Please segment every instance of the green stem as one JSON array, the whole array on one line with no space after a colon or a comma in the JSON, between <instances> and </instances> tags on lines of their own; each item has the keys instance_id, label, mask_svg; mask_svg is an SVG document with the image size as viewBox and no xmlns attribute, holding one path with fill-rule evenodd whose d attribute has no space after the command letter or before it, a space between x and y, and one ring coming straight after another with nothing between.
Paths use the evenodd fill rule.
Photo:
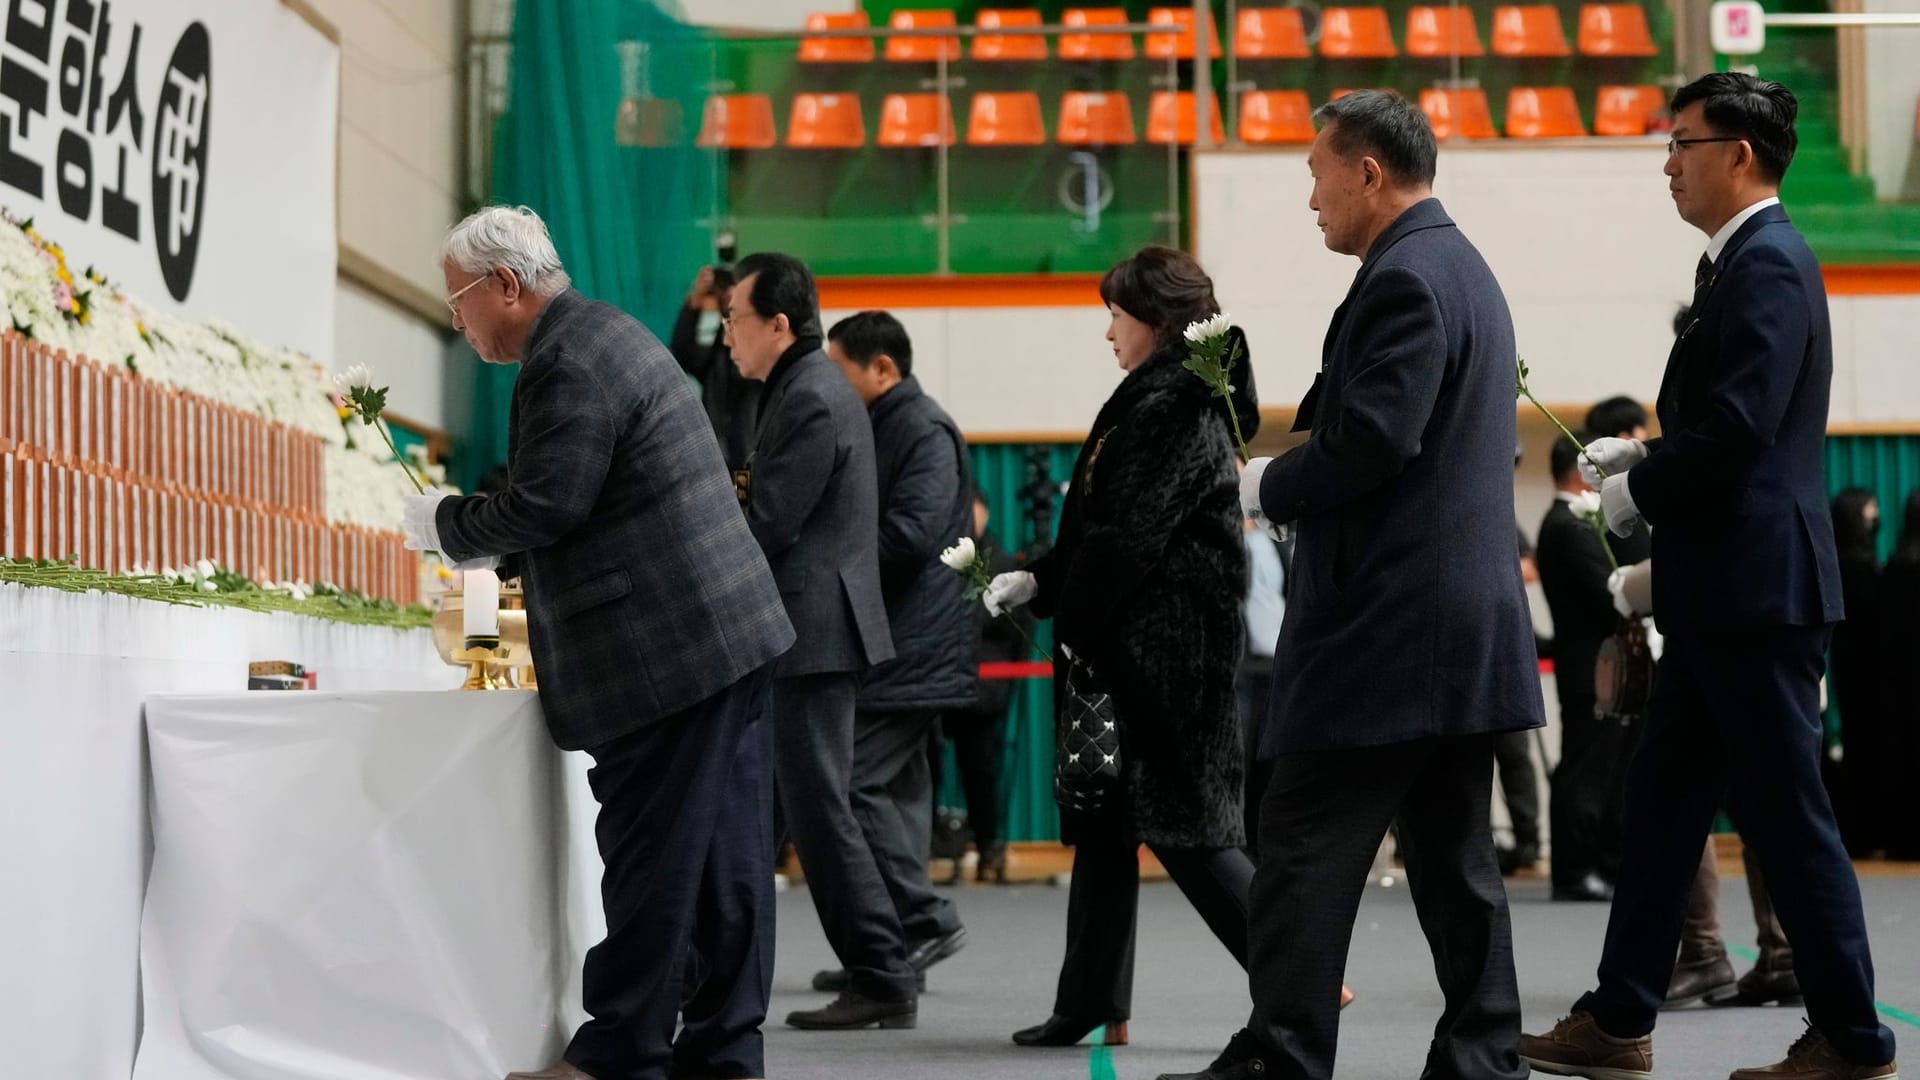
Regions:
<instances>
[{"instance_id":1,"label":"green stem","mask_svg":"<svg viewBox=\"0 0 1920 1080\"><path fill-rule=\"evenodd\" d=\"M385 428L376 417L371 425L379 432L393 454L395 459L401 466L418 493L424 495L426 491L425 487L399 452Z\"/></svg>"},{"instance_id":2,"label":"green stem","mask_svg":"<svg viewBox=\"0 0 1920 1080\"><path fill-rule=\"evenodd\" d=\"M1593 465L1596 473L1604 479L1608 474L1595 463L1588 454L1587 447L1543 404L1535 397L1531 390L1523 385L1522 394L1576 446L1582 456L1587 458L1588 462Z\"/></svg>"},{"instance_id":3,"label":"green stem","mask_svg":"<svg viewBox=\"0 0 1920 1080\"><path fill-rule=\"evenodd\" d=\"M1609 543L1607 528L1598 516L1589 517L1589 523L1595 530L1599 538L1602 548L1608 559L1611 569L1617 571L1620 567Z\"/></svg>"},{"instance_id":4,"label":"green stem","mask_svg":"<svg viewBox=\"0 0 1920 1080\"><path fill-rule=\"evenodd\" d=\"M1238 421L1237 412L1229 394L1228 401L1228 413L1233 435L1242 461L1251 461L1251 456L1244 438Z\"/></svg>"},{"instance_id":5,"label":"green stem","mask_svg":"<svg viewBox=\"0 0 1920 1080\"><path fill-rule=\"evenodd\" d=\"M1037 652L1047 660L1050 665L1055 660L1049 650L1039 647L1035 639L1019 621L1014 617L1012 612L1002 613L1026 641L1029 647L1033 652Z\"/></svg>"}]
</instances>

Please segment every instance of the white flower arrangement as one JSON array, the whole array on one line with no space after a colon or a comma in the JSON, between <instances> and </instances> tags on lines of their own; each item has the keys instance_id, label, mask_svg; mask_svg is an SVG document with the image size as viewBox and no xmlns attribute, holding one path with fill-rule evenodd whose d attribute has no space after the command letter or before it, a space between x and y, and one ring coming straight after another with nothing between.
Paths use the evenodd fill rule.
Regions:
<instances>
[{"instance_id":1,"label":"white flower arrangement","mask_svg":"<svg viewBox=\"0 0 1920 1080\"><path fill-rule=\"evenodd\" d=\"M223 322L191 322L120 293L106 278L90 270L70 286L39 245L44 240L10 217L0 224L0 289L9 325L43 344L110 366L119 365L145 378L277 421L325 441L326 515L333 522L390 530L400 520L405 494L413 488L405 467L380 443L390 439L383 423L377 425L383 438L356 445L347 438L335 401L336 383L313 359L296 351L269 348ZM85 293L84 320L69 314L77 293ZM364 365L354 366L364 379L356 385L372 385Z\"/></svg>"}]
</instances>

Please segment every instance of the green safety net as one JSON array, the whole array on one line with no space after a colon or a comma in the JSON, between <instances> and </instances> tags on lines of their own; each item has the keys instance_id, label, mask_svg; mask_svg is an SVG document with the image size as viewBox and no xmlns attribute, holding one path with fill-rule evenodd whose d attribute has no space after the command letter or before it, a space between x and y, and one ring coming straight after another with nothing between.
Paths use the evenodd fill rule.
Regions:
<instances>
[{"instance_id":1,"label":"green safety net","mask_svg":"<svg viewBox=\"0 0 1920 1080\"><path fill-rule=\"evenodd\" d=\"M569 0L565 3L522 3L514 11L505 111L497 122L493 146L491 202L528 205L544 218L576 287L588 296L620 306L665 339L694 272L713 258L717 165L714 153L693 146L700 113L716 64L712 32L685 24L663 5L639 0ZM466 435L457 457L456 480L469 489L480 474L505 460L507 407L517 368L475 366L470 401L455 400L455 428ZM455 364L477 362L461 342Z\"/></svg>"}]
</instances>

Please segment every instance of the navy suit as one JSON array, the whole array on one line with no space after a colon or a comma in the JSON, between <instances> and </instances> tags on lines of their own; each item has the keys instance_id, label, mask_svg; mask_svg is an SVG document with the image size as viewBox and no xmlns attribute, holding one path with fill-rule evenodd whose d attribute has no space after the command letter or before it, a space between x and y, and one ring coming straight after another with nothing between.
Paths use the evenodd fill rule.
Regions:
<instances>
[{"instance_id":1,"label":"navy suit","mask_svg":"<svg viewBox=\"0 0 1920 1080\"><path fill-rule=\"evenodd\" d=\"M1328 330L1322 371L1300 413L1313 432L1307 443L1269 464L1261 483L1262 508L1274 522L1299 522L1287 608L1276 651L1272 703L1258 747L1271 768L1262 802L1250 935L1253 1031L1275 1075L1323 1080L1333 1073L1339 992L1355 915L1381 837L1396 816L1413 895L1447 1001L1422 1075L1439 1080L1504 1080L1525 1075L1518 1059L1519 1009L1505 896L1488 822L1495 736L1543 723L1534 642L1513 542L1514 334L1504 295L1485 262L1433 198L1409 208L1374 242Z\"/></svg>"},{"instance_id":2,"label":"navy suit","mask_svg":"<svg viewBox=\"0 0 1920 1080\"><path fill-rule=\"evenodd\" d=\"M1610 1035L1637 1036L1650 1031L1670 977L1698 852L1724 794L1760 862L1793 953L1810 1020L1845 1058L1872 1066L1893 1058L1893 1038L1874 1011L1872 967L1856 877L1845 853L1820 773L1821 721L1817 689L1832 624L1843 616L1838 560L1824 497L1823 451L1832 366L1828 309L1819 265L1781 207L1760 210L1734 233L1693 300L1694 320L1673 347L1657 405L1664 436L1628 474L1629 493L1653 528L1656 616L1667 642L1650 708L1647 733L1628 780L1625 853L1595 990L1580 1003Z\"/></svg>"}]
</instances>

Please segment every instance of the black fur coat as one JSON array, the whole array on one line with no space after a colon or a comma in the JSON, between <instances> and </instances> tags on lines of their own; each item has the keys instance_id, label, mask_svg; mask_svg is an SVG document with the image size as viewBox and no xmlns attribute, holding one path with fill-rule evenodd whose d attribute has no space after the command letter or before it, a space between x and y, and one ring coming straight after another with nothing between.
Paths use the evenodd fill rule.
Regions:
<instances>
[{"instance_id":1,"label":"black fur coat","mask_svg":"<svg viewBox=\"0 0 1920 1080\"><path fill-rule=\"evenodd\" d=\"M1234 678L1245 645L1242 610L1247 573L1233 444L1224 402L1182 366L1187 347L1179 341L1128 374L1101 410L1076 462L1054 547L1031 566L1039 587L1033 612L1056 619L1056 637L1086 659L1113 695L1120 727L1127 797L1122 804L1141 840L1176 847L1233 847L1243 843L1242 792L1245 756L1235 717ZM1244 436L1251 438L1259 420L1249 373L1233 399ZM1078 823L1064 820L1069 839Z\"/></svg>"}]
</instances>

